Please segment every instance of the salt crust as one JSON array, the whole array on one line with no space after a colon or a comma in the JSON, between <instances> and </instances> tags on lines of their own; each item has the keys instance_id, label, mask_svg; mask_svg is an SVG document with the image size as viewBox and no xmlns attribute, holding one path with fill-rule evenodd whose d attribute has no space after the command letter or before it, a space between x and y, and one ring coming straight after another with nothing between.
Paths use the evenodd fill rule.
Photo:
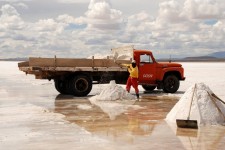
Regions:
<instances>
[{"instance_id":1,"label":"salt crust","mask_svg":"<svg viewBox=\"0 0 225 150\"><path fill-rule=\"evenodd\" d=\"M203 83L196 83L195 91L194 88L195 84L190 87L172 109L168 114L166 118L167 121L175 123L177 118L178 119L182 119L187 120L187 119L189 112L192 96L194 90L193 100L190 113L190 120L197 120L198 124L201 125L225 125L225 117L224 119L225 113L225 108L223 104L222 103L211 96L209 95L213 93L210 88ZM220 108L221 112L217 109Z\"/></svg>"},{"instance_id":2,"label":"salt crust","mask_svg":"<svg viewBox=\"0 0 225 150\"><path fill-rule=\"evenodd\" d=\"M68 122L64 118L65 116L61 114L52 112L42 107L27 103L28 104L14 103L16 104L4 105L0 105L0 121L1 125L0 140L0 148L2 145L3 149L19 149L55 149L65 149L65 144L62 144L62 142L67 141L67 138L72 140L66 143L67 146L71 147L75 147L79 144L79 149L92 149L94 144L94 149L100 149L103 147L109 147L109 141L102 138L94 135L83 128L73 123ZM88 145L83 143L87 143L88 141Z\"/></svg>"}]
</instances>

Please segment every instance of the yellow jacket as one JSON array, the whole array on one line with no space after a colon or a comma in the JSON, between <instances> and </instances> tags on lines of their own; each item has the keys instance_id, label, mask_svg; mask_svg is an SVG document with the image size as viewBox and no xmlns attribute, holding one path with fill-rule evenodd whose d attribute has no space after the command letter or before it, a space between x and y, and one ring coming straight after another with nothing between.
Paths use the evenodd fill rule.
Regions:
<instances>
[{"instance_id":1,"label":"yellow jacket","mask_svg":"<svg viewBox=\"0 0 225 150\"><path fill-rule=\"evenodd\" d=\"M138 69L137 65L134 69L132 66L132 64L121 64L124 66L128 67L128 70L130 74L130 77L134 78L138 78Z\"/></svg>"}]
</instances>

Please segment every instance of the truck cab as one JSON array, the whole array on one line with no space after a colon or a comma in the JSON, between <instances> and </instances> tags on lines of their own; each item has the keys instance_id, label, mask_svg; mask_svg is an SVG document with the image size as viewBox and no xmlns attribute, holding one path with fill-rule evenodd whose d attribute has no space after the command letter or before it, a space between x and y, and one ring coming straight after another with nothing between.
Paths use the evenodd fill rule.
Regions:
<instances>
[{"instance_id":1,"label":"truck cab","mask_svg":"<svg viewBox=\"0 0 225 150\"><path fill-rule=\"evenodd\" d=\"M133 51L134 57L133 55L134 60L136 60L138 68L139 68L139 84L142 85L145 90L150 91L154 90L157 86L158 89L163 89L164 92L169 93L175 93L178 89L180 84L180 80L185 80L184 74L184 70L181 64L168 62L160 62L162 63L156 62L156 61L151 51L143 50L135 50Z\"/></svg>"}]
</instances>

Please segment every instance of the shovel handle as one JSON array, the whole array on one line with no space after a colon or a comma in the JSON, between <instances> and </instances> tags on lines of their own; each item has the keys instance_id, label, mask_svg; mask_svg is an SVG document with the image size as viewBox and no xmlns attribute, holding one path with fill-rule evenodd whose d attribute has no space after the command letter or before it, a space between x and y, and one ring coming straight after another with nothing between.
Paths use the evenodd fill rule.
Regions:
<instances>
[{"instance_id":1,"label":"shovel handle","mask_svg":"<svg viewBox=\"0 0 225 150\"><path fill-rule=\"evenodd\" d=\"M215 99L218 99L216 97L218 96L215 97L211 94L208 92L208 95L211 97L212 101L216 107L217 109L222 115L225 121L225 116L221 110L217 105L215 101Z\"/></svg>"},{"instance_id":2,"label":"shovel handle","mask_svg":"<svg viewBox=\"0 0 225 150\"><path fill-rule=\"evenodd\" d=\"M218 100L224 104L225 104L225 102L213 93L211 95Z\"/></svg>"}]
</instances>

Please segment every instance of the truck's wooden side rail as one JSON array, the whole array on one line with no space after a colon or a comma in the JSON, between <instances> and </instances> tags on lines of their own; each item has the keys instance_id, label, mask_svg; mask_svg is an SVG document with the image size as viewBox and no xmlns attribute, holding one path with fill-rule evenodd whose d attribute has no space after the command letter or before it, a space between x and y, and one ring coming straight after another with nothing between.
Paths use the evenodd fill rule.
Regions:
<instances>
[{"instance_id":1,"label":"truck's wooden side rail","mask_svg":"<svg viewBox=\"0 0 225 150\"><path fill-rule=\"evenodd\" d=\"M26 62L22 62L18 63L18 67L29 67L29 62L27 60Z\"/></svg>"},{"instance_id":2,"label":"truck's wooden side rail","mask_svg":"<svg viewBox=\"0 0 225 150\"><path fill-rule=\"evenodd\" d=\"M36 58L32 57L26 62L22 62L18 64L19 69L27 74L34 74L37 79L55 78L53 77L56 76L62 75L63 71L64 73L73 72L83 72L81 71L88 72L117 72L117 71L121 72L126 72L127 68L120 65L118 64L127 64L131 62L128 60L118 60L114 61L113 59L93 59L95 58L89 59L77 59L57 58Z\"/></svg>"},{"instance_id":3,"label":"truck's wooden side rail","mask_svg":"<svg viewBox=\"0 0 225 150\"><path fill-rule=\"evenodd\" d=\"M30 57L28 62L23 62L18 65L20 67L117 67L121 66L117 64L126 63L130 63L130 61L128 60L116 60L116 62L112 59L77 59L59 58L38 58Z\"/></svg>"}]
</instances>

